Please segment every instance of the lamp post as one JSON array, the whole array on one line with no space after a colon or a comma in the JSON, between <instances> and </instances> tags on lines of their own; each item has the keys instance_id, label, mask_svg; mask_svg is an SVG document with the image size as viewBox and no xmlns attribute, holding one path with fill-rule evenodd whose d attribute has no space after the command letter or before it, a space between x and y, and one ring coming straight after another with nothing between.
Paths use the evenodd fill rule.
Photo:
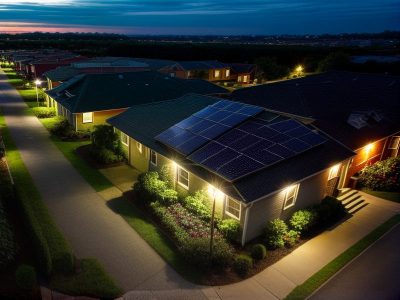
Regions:
<instances>
[{"instance_id":1,"label":"lamp post","mask_svg":"<svg viewBox=\"0 0 400 300\"><path fill-rule=\"evenodd\" d=\"M213 202L211 219L211 223L210 238L210 256L209 261L211 265L213 253L214 231L214 227L215 212L216 198L217 190L213 187L212 186L213 198Z\"/></svg>"},{"instance_id":2,"label":"lamp post","mask_svg":"<svg viewBox=\"0 0 400 300\"><path fill-rule=\"evenodd\" d=\"M39 107L39 103L38 92L38 86L41 85L42 82L38 79L36 79L34 83L35 83L36 89L37 106Z\"/></svg>"}]
</instances>

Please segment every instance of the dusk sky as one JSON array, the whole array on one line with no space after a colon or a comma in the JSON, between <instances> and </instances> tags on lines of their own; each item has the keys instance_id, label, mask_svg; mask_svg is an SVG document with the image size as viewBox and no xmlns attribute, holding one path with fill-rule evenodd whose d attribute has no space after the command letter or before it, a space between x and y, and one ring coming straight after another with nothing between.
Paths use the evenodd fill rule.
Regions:
<instances>
[{"instance_id":1,"label":"dusk sky","mask_svg":"<svg viewBox=\"0 0 400 300\"><path fill-rule=\"evenodd\" d=\"M245 0L164 1L156 0L140 1L128 0L0 0L0 32L7 32L46 31L73 32L77 31L88 32L110 32L130 34L222 34L226 35L245 34L308 34L359 32L378 32L386 30L400 30L400 1L390 0L337 0L333 1L323 0L273 0L269 1Z\"/></svg>"}]
</instances>

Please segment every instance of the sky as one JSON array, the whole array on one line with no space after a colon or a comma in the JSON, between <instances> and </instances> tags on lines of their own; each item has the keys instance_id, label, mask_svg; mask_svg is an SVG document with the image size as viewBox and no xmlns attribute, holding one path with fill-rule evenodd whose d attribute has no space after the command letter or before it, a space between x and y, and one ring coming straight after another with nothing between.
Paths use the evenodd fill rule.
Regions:
<instances>
[{"instance_id":1,"label":"sky","mask_svg":"<svg viewBox=\"0 0 400 300\"><path fill-rule=\"evenodd\" d=\"M197 1L189 0L146 0L0 0L0 32L16 33L37 31L52 32L100 32L130 34L185 34L204 35L215 34L219 35L308 34L367 32L380 32L386 30L400 30L400 0L201 0Z\"/></svg>"}]
</instances>

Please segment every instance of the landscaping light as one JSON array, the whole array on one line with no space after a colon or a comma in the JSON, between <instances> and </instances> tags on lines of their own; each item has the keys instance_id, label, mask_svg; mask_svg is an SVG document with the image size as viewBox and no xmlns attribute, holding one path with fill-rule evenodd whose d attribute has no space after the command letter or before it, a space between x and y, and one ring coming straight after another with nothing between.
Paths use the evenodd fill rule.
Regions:
<instances>
[{"instance_id":1,"label":"landscaping light","mask_svg":"<svg viewBox=\"0 0 400 300\"><path fill-rule=\"evenodd\" d=\"M36 86L41 85L42 81L38 79L37 78L34 82Z\"/></svg>"},{"instance_id":2,"label":"landscaping light","mask_svg":"<svg viewBox=\"0 0 400 300\"><path fill-rule=\"evenodd\" d=\"M209 194L212 196L213 200L212 212L211 219L210 241L210 248L209 253L210 251L210 256L209 260L210 264L211 264L213 253L214 230L215 209L216 201L218 199L223 199L224 193L223 193L218 189L213 186L214 185L209 185L208 190Z\"/></svg>"}]
</instances>

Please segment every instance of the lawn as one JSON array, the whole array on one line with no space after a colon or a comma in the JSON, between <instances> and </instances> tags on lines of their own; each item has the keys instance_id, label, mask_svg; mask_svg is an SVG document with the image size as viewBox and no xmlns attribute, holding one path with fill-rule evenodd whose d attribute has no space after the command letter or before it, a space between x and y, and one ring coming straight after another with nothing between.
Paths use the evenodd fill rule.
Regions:
<instances>
[{"instance_id":1,"label":"lawn","mask_svg":"<svg viewBox=\"0 0 400 300\"><path fill-rule=\"evenodd\" d=\"M376 191L363 189L362 191L373 196L385 199L391 201L395 202L400 203L400 192L394 192Z\"/></svg>"},{"instance_id":2,"label":"lawn","mask_svg":"<svg viewBox=\"0 0 400 300\"><path fill-rule=\"evenodd\" d=\"M313 292L334 275L348 263L369 246L379 239L384 234L400 222L400 215L396 215L378 227L366 236L333 260L312 276L302 284L298 286L285 298L286 300L295 299L307 299Z\"/></svg>"}]
</instances>

